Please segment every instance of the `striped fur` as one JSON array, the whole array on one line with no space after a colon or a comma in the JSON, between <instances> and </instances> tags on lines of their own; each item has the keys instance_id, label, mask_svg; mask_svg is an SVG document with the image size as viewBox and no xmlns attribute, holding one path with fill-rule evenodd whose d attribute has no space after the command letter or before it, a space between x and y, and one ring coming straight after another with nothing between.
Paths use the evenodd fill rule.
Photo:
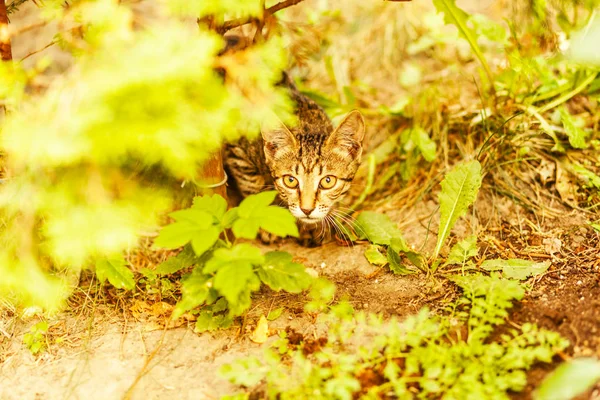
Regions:
<instances>
[{"instance_id":1,"label":"striped fur","mask_svg":"<svg viewBox=\"0 0 600 400\"><path fill-rule=\"evenodd\" d=\"M291 97L296 104L297 126L291 127L282 126L262 132L262 137L254 141L243 139L226 147L225 165L229 173L243 197L266 190L276 189L279 193L279 204L286 206L298 220L301 230L304 234L303 242L314 244L323 239L316 236L326 236L324 219L332 210L336 202L348 191L360 163L364 133L364 120L358 111L351 111L335 130L331 122L322 108L313 101L300 93L286 74L282 83L289 88Z\"/></svg>"}]
</instances>

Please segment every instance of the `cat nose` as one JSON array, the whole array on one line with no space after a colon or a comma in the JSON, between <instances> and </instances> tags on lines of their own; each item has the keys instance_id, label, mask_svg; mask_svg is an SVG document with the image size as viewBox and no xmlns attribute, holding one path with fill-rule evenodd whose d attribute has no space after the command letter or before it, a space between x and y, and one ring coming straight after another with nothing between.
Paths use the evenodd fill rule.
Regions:
<instances>
[{"instance_id":1,"label":"cat nose","mask_svg":"<svg viewBox=\"0 0 600 400\"><path fill-rule=\"evenodd\" d=\"M314 212L314 208L312 209L310 209L300 208L303 213L307 216L309 216L312 212L313 210Z\"/></svg>"}]
</instances>

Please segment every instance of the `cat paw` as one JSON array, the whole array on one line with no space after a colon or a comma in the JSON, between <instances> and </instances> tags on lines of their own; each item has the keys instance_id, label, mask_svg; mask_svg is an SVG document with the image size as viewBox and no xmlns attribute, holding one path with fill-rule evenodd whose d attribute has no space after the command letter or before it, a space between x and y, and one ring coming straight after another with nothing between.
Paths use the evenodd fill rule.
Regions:
<instances>
[{"instance_id":1,"label":"cat paw","mask_svg":"<svg viewBox=\"0 0 600 400\"><path fill-rule=\"evenodd\" d=\"M305 247L316 247L320 246L331 239L331 233L327 226L323 227L322 223L315 224L299 224L299 231L300 235L298 239L299 244Z\"/></svg>"},{"instance_id":2,"label":"cat paw","mask_svg":"<svg viewBox=\"0 0 600 400\"><path fill-rule=\"evenodd\" d=\"M269 245L271 244L275 244L281 241L281 238L278 236L268 232L261 229L259 232L259 237L261 241L265 244Z\"/></svg>"}]
</instances>

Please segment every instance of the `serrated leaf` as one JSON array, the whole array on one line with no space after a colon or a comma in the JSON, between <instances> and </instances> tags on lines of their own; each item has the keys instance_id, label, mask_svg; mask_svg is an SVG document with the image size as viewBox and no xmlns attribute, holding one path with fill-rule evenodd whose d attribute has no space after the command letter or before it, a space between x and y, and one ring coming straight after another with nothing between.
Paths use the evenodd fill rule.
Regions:
<instances>
[{"instance_id":1,"label":"serrated leaf","mask_svg":"<svg viewBox=\"0 0 600 400\"><path fill-rule=\"evenodd\" d=\"M417 147L427 162L432 162L436 157L437 147L435 142L431 139L426 131L420 127L414 127L411 131L411 139Z\"/></svg>"},{"instance_id":2,"label":"serrated leaf","mask_svg":"<svg viewBox=\"0 0 600 400\"><path fill-rule=\"evenodd\" d=\"M366 258L371 264L381 266L381 265L385 265L388 261L387 257L383 254L380 251L379 246L375 245L371 245L365 250L365 254L364 252Z\"/></svg>"},{"instance_id":3,"label":"serrated leaf","mask_svg":"<svg viewBox=\"0 0 600 400\"><path fill-rule=\"evenodd\" d=\"M237 303L239 294L244 290L244 286L251 278L254 274L251 263L239 262L235 264L231 263L219 270L216 275L214 280L215 288L226 298L229 303Z\"/></svg>"},{"instance_id":4,"label":"serrated leaf","mask_svg":"<svg viewBox=\"0 0 600 400\"><path fill-rule=\"evenodd\" d=\"M169 215L176 220L176 222L162 228L154 243L155 246L167 249L173 249L181 247L190 242L196 255L200 256L213 246L218 239L221 232L220 226L214 224L215 222L213 215L205 211L197 209L187 209L174 212Z\"/></svg>"},{"instance_id":5,"label":"serrated leaf","mask_svg":"<svg viewBox=\"0 0 600 400\"><path fill-rule=\"evenodd\" d=\"M531 276L536 276L546 271L549 267L551 263L548 261L540 262L518 259L510 259L506 260L500 259L496 259L492 260L486 260L481 264L481 268L488 271L496 271L500 270L505 278L524 280Z\"/></svg>"},{"instance_id":6,"label":"serrated leaf","mask_svg":"<svg viewBox=\"0 0 600 400\"><path fill-rule=\"evenodd\" d=\"M291 293L298 293L308 288L312 279L305 270L303 265L292 261L292 255L286 252L274 251L265 254L265 261L257 270L260 279L272 289L276 291L284 290Z\"/></svg>"},{"instance_id":7,"label":"serrated leaf","mask_svg":"<svg viewBox=\"0 0 600 400\"><path fill-rule=\"evenodd\" d=\"M477 239L476 235L473 235L455 244L451 249L447 259L444 265L463 264L469 259L476 256L478 254Z\"/></svg>"},{"instance_id":8,"label":"serrated leaf","mask_svg":"<svg viewBox=\"0 0 600 400\"><path fill-rule=\"evenodd\" d=\"M560 365L556 370L546 377L533 396L535 400L571 399L583 393L600 380L600 361L594 358L581 358L573 359Z\"/></svg>"},{"instance_id":9,"label":"serrated leaf","mask_svg":"<svg viewBox=\"0 0 600 400\"><path fill-rule=\"evenodd\" d=\"M246 197L240 204L238 208L238 213L241 218L250 218L256 210L260 209L265 208L271 205L275 199L277 195L277 191L265 191L257 194Z\"/></svg>"},{"instance_id":10,"label":"serrated leaf","mask_svg":"<svg viewBox=\"0 0 600 400\"><path fill-rule=\"evenodd\" d=\"M198 316L196 322L194 331L198 333L202 333L208 331L214 331L218 329L226 329L230 327L233 323L233 317L223 314L215 314L211 311L202 311Z\"/></svg>"},{"instance_id":11,"label":"serrated leaf","mask_svg":"<svg viewBox=\"0 0 600 400\"><path fill-rule=\"evenodd\" d=\"M172 274L192 265L196 260L195 254L190 247L185 247L179 254L166 260L159 265L153 273L160 275L165 275Z\"/></svg>"},{"instance_id":12,"label":"serrated leaf","mask_svg":"<svg viewBox=\"0 0 600 400\"><path fill-rule=\"evenodd\" d=\"M283 208L271 205L277 195L277 191L269 191L250 196L243 200L237 211L237 218L232 224L232 229L237 238L255 239L260 229L261 228L270 233L280 236L289 236L298 237L299 233L297 227L296 220L290 212Z\"/></svg>"},{"instance_id":13,"label":"serrated leaf","mask_svg":"<svg viewBox=\"0 0 600 400\"><path fill-rule=\"evenodd\" d=\"M452 24L456 26L461 36L466 39L485 71L491 84L493 84L493 77L484 55L481 50L477 42L477 37L473 30L468 27L468 23L469 15L457 6L455 0L433 0L433 3L438 12L442 12L444 15L444 21L448 24Z\"/></svg>"},{"instance_id":14,"label":"serrated leaf","mask_svg":"<svg viewBox=\"0 0 600 400\"><path fill-rule=\"evenodd\" d=\"M361 239L368 239L371 243L381 245L390 245L392 238L398 238L403 236L395 224L387 215L369 211L361 212L355 221L356 231Z\"/></svg>"},{"instance_id":15,"label":"serrated leaf","mask_svg":"<svg viewBox=\"0 0 600 400\"><path fill-rule=\"evenodd\" d=\"M101 283L107 280L116 288L132 290L135 288L135 282L133 278L133 272L126 266L127 264L125 260L122 258L98 259L96 262L96 275Z\"/></svg>"},{"instance_id":16,"label":"serrated leaf","mask_svg":"<svg viewBox=\"0 0 600 400\"><path fill-rule=\"evenodd\" d=\"M581 128L576 125L576 121L564 107L560 109L561 121L569 140L569 142L573 148L580 149L584 149L588 147L588 144L586 143L587 139L590 134Z\"/></svg>"},{"instance_id":17,"label":"serrated leaf","mask_svg":"<svg viewBox=\"0 0 600 400\"><path fill-rule=\"evenodd\" d=\"M210 289L213 286L212 277L208 275L203 274L196 269L195 269L193 273L183 280L181 284L182 298L177 304L173 312L172 318L177 319L187 311L196 307L204 303L209 296Z\"/></svg>"},{"instance_id":18,"label":"serrated leaf","mask_svg":"<svg viewBox=\"0 0 600 400\"><path fill-rule=\"evenodd\" d=\"M282 314L284 310L283 306L270 311L269 312L266 318L267 318L268 321L273 321L279 318Z\"/></svg>"},{"instance_id":19,"label":"serrated leaf","mask_svg":"<svg viewBox=\"0 0 600 400\"><path fill-rule=\"evenodd\" d=\"M212 258L207 261L203 269L204 274L208 274L216 272L220 269L229 265L243 262L253 265L260 265L265 262L265 258L258 248L247 243L242 243L230 248L223 248L215 250Z\"/></svg>"},{"instance_id":20,"label":"serrated leaf","mask_svg":"<svg viewBox=\"0 0 600 400\"><path fill-rule=\"evenodd\" d=\"M465 214L469 207L475 200L482 182L481 167L478 161L474 160L456 166L447 174L441 184L442 189L438 197L440 205L440 222L437 243L434 253L434 258L437 258L441 249L457 220Z\"/></svg>"},{"instance_id":21,"label":"serrated leaf","mask_svg":"<svg viewBox=\"0 0 600 400\"><path fill-rule=\"evenodd\" d=\"M412 270L411 270L404 266L400 257L398 253L393 249L390 246L387 251L387 262L388 260L390 270L395 274L400 275L404 275L413 274L417 272Z\"/></svg>"},{"instance_id":22,"label":"serrated leaf","mask_svg":"<svg viewBox=\"0 0 600 400\"><path fill-rule=\"evenodd\" d=\"M227 201L221 196L217 194L213 194L212 196L208 195L200 196L195 197L193 201L192 209L200 210L209 213L215 217L216 221L221 222L226 213L227 209Z\"/></svg>"},{"instance_id":23,"label":"serrated leaf","mask_svg":"<svg viewBox=\"0 0 600 400\"><path fill-rule=\"evenodd\" d=\"M231 209L227 211L222 220L222 225L223 227L228 229L232 227L234 222L238 219L238 208L237 207Z\"/></svg>"}]
</instances>

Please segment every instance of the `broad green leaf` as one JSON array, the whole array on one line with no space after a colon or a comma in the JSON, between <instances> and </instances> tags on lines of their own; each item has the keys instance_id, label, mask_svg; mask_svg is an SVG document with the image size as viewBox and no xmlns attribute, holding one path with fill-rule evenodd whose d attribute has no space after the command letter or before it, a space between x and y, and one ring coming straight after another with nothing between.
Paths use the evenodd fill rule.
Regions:
<instances>
[{"instance_id":1,"label":"broad green leaf","mask_svg":"<svg viewBox=\"0 0 600 400\"><path fill-rule=\"evenodd\" d=\"M227 201L221 196L217 194L213 194L212 196L208 195L194 197L192 208L193 209L204 211L214 216L217 222L221 223L227 210Z\"/></svg>"},{"instance_id":2,"label":"broad green leaf","mask_svg":"<svg viewBox=\"0 0 600 400\"><path fill-rule=\"evenodd\" d=\"M238 219L238 208L236 207L231 209L226 212L222 220L222 226L227 229L231 228L236 220Z\"/></svg>"},{"instance_id":3,"label":"broad green leaf","mask_svg":"<svg viewBox=\"0 0 600 400\"><path fill-rule=\"evenodd\" d=\"M476 235L473 235L455 244L452 248L444 265L463 264L469 259L476 256L478 254L477 239Z\"/></svg>"},{"instance_id":4,"label":"broad green leaf","mask_svg":"<svg viewBox=\"0 0 600 400\"><path fill-rule=\"evenodd\" d=\"M390 245L392 238L400 238L402 235L396 225L387 215L369 211L361 212L355 221L356 231L361 239L368 239L371 243L381 245Z\"/></svg>"},{"instance_id":5,"label":"broad green leaf","mask_svg":"<svg viewBox=\"0 0 600 400\"><path fill-rule=\"evenodd\" d=\"M270 233L280 236L299 236L296 220L289 211L280 207L270 205L274 200L277 194L277 191L269 191L250 196L243 200L237 210L237 218L232 225L234 234L239 238L254 239L257 235L260 228Z\"/></svg>"},{"instance_id":6,"label":"broad green leaf","mask_svg":"<svg viewBox=\"0 0 600 400\"><path fill-rule=\"evenodd\" d=\"M269 312L266 318L267 318L268 321L273 321L279 318L282 314L284 310L283 306L270 311Z\"/></svg>"},{"instance_id":7,"label":"broad green leaf","mask_svg":"<svg viewBox=\"0 0 600 400\"><path fill-rule=\"evenodd\" d=\"M445 177L441 184L442 189L438 197L440 205L440 222L437 243L434 254L434 258L437 258L441 249L457 220L464 215L469 207L475 200L482 181L481 171L481 167L478 161L474 160L473 161L462 163L454 167Z\"/></svg>"},{"instance_id":8,"label":"broad green leaf","mask_svg":"<svg viewBox=\"0 0 600 400\"><path fill-rule=\"evenodd\" d=\"M187 311L203 304L209 297L211 287L213 286L212 277L208 275L203 274L196 268L188 277L183 280L181 284L182 298L177 304L174 309L172 317L173 319L177 319Z\"/></svg>"},{"instance_id":9,"label":"broad green leaf","mask_svg":"<svg viewBox=\"0 0 600 400\"><path fill-rule=\"evenodd\" d=\"M401 259L399 254L390 246L387 251L387 259L389 266L390 270L395 274L400 275L404 275L413 274L417 271L411 270L404 266Z\"/></svg>"},{"instance_id":10,"label":"broad green leaf","mask_svg":"<svg viewBox=\"0 0 600 400\"><path fill-rule=\"evenodd\" d=\"M588 137L591 133L586 131L577 125L574 117L563 107L560 111L561 120L570 143L573 148L580 149L584 149L588 147L588 145L586 142Z\"/></svg>"},{"instance_id":11,"label":"broad green leaf","mask_svg":"<svg viewBox=\"0 0 600 400\"><path fill-rule=\"evenodd\" d=\"M431 139L426 131L420 127L414 127L411 131L411 139L417 147L427 162L432 162L436 157L437 147L435 142Z\"/></svg>"},{"instance_id":12,"label":"broad green leaf","mask_svg":"<svg viewBox=\"0 0 600 400\"><path fill-rule=\"evenodd\" d=\"M577 175L580 180L584 182L587 187L593 188L600 189L600 177L580 164L576 162L570 165L571 171Z\"/></svg>"},{"instance_id":13,"label":"broad green leaf","mask_svg":"<svg viewBox=\"0 0 600 400\"><path fill-rule=\"evenodd\" d=\"M135 287L135 282L133 278L133 272L126 266L127 264L125 260L122 258L98 259L96 262L96 275L100 282L109 281L114 287L124 289L133 290Z\"/></svg>"},{"instance_id":14,"label":"broad green leaf","mask_svg":"<svg viewBox=\"0 0 600 400\"><path fill-rule=\"evenodd\" d=\"M230 327L233 323L233 317L229 315L225 314L215 314L211 311L206 311L202 310L198 316L195 326L195 332L202 333L208 331L214 331L218 329L226 329Z\"/></svg>"},{"instance_id":15,"label":"broad green leaf","mask_svg":"<svg viewBox=\"0 0 600 400\"><path fill-rule=\"evenodd\" d=\"M534 395L534 400L572 399L589 389L600 380L600 361L595 358L577 358L561 364L556 370L546 377Z\"/></svg>"},{"instance_id":16,"label":"broad green leaf","mask_svg":"<svg viewBox=\"0 0 600 400\"><path fill-rule=\"evenodd\" d=\"M502 271L503 277L507 278L523 280L531 276L536 276L546 271L550 265L549 261L540 262L518 259L510 259L506 260L500 259L495 259L493 260L486 260L481 264L481 268L488 271Z\"/></svg>"},{"instance_id":17,"label":"broad green leaf","mask_svg":"<svg viewBox=\"0 0 600 400\"><path fill-rule=\"evenodd\" d=\"M260 265L265 262L265 258L258 248L247 243L242 243L230 248L223 248L215 250L212 258L206 262L203 272L207 274L213 273L233 263L233 264L241 262L253 265Z\"/></svg>"},{"instance_id":18,"label":"broad green leaf","mask_svg":"<svg viewBox=\"0 0 600 400\"><path fill-rule=\"evenodd\" d=\"M409 260L414 265L421 270L425 271L426 263L423 255L410 247L403 238L396 237L391 239L391 244L390 248L394 250L397 253L403 253Z\"/></svg>"},{"instance_id":19,"label":"broad green leaf","mask_svg":"<svg viewBox=\"0 0 600 400\"><path fill-rule=\"evenodd\" d=\"M230 306L238 303L240 295L245 289L255 275L252 266L249 262L240 260L228 263L227 265L219 269L216 274L214 280L214 288L222 295L226 298Z\"/></svg>"},{"instance_id":20,"label":"broad green leaf","mask_svg":"<svg viewBox=\"0 0 600 400\"><path fill-rule=\"evenodd\" d=\"M238 213L239 217L244 218L251 218L256 210L264 209L272 204L275 199L277 195L277 191L265 191L257 194L246 197L240 204L238 208Z\"/></svg>"},{"instance_id":21,"label":"broad green leaf","mask_svg":"<svg viewBox=\"0 0 600 400\"><path fill-rule=\"evenodd\" d=\"M490 84L493 84L493 77L488 64L477 42L477 38L474 32L467 26L469 15L456 5L456 0L433 0L434 5L438 11L444 13L444 21L448 24L452 24L457 27L460 35L467 40L471 48L482 65L490 81Z\"/></svg>"},{"instance_id":22,"label":"broad green leaf","mask_svg":"<svg viewBox=\"0 0 600 400\"><path fill-rule=\"evenodd\" d=\"M158 266L154 272L159 275L167 275L172 274L192 265L197 259L194 253L190 247L186 246L178 255L169 258Z\"/></svg>"},{"instance_id":23,"label":"broad green leaf","mask_svg":"<svg viewBox=\"0 0 600 400\"><path fill-rule=\"evenodd\" d=\"M375 245L370 245L365 251L365 256L369 262L370 263L374 265L385 265L388 261L386 256L380 252L380 250L379 246Z\"/></svg>"},{"instance_id":24,"label":"broad green leaf","mask_svg":"<svg viewBox=\"0 0 600 400\"><path fill-rule=\"evenodd\" d=\"M154 243L155 246L168 249L173 249L181 247L190 242L196 255L200 256L213 246L218 239L221 232L220 226L214 224L215 221L213 215L203 210L191 208L174 212L169 215L177 221L161 229L159 234Z\"/></svg>"},{"instance_id":25,"label":"broad green leaf","mask_svg":"<svg viewBox=\"0 0 600 400\"><path fill-rule=\"evenodd\" d=\"M276 291L284 290L291 293L298 293L308 288L312 279L305 270L304 265L292 262L293 256L287 252L273 251L265 254L265 262L258 269L258 275L262 281L272 289Z\"/></svg>"}]
</instances>

